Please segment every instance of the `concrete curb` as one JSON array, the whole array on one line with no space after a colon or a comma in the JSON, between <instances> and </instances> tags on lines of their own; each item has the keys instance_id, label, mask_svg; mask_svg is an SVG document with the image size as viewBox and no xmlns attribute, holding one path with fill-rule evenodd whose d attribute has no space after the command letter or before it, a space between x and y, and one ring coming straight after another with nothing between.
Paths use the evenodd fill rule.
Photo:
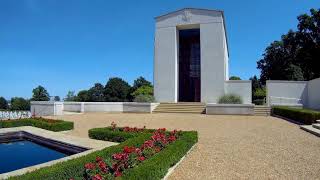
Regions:
<instances>
[{"instance_id":1,"label":"concrete curb","mask_svg":"<svg viewBox=\"0 0 320 180\"><path fill-rule=\"evenodd\" d=\"M175 165L170 168L169 168L167 173L162 180L167 180L168 178L174 171L182 162L191 152L197 144L197 143L193 145L188 151Z\"/></svg>"}]
</instances>

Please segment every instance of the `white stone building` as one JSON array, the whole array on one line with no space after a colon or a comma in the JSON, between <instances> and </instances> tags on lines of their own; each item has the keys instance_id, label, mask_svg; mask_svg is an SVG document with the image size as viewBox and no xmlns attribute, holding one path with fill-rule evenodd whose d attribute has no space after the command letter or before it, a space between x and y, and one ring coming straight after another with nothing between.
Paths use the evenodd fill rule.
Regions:
<instances>
[{"instance_id":1,"label":"white stone building","mask_svg":"<svg viewBox=\"0 0 320 180\"><path fill-rule=\"evenodd\" d=\"M161 102L193 102L216 103L219 97L225 94L230 93L237 94L241 96L245 104L251 104L251 81L229 81L229 74L228 69L229 59L228 44L226 32L225 21L223 11L203 9L187 8L156 17L156 22L154 58L154 92L156 101Z\"/></svg>"}]
</instances>

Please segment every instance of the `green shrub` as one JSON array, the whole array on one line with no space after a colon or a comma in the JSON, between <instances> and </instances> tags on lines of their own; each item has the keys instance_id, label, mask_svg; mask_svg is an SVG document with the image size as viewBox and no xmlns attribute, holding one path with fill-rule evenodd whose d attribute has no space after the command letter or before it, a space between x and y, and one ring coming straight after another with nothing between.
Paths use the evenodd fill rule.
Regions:
<instances>
[{"instance_id":1,"label":"green shrub","mask_svg":"<svg viewBox=\"0 0 320 180\"><path fill-rule=\"evenodd\" d=\"M144 85L145 86L142 86L137 89L131 94L133 97L137 97L139 95L151 95L152 97L153 93L153 88L152 86L148 86Z\"/></svg>"},{"instance_id":2,"label":"green shrub","mask_svg":"<svg viewBox=\"0 0 320 180\"><path fill-rule=\"evenodd\" d=\"M73 129L74 125L73 122L64 121L60 120L49 120L41 118L31 118L27 119L9 120L4 121L0 121L0 127L3 128L17 127L24 126L31 126L48 130L57 132L58 131L64 131Z\"/></svg>"},{"instance_id":3,"label":"green shrub","mask_svg":"<svg viewBox=\"0 0 320 180\"><path fill-rule=\"evenodd\" d=\"M253 99L264 99L266 96L266 88L264 87L262 88L257 88L253 93Z\"/></svg>"},{"instance_id":4,"label":"green shrub","mask_svg":"<svg viewBox=\"0 0 320 180\"><path fill-rule=\"evenodd\" d=\"M243 103L242 99L239 95L233 94L227 94L222 96L221 96L218 101L219 104L241 104Z\"/></svg>"},{"instance_id":5,"label":"green shrub","mask_svg":"<svg viewBox=\"0 0 320 180\"><path fill-rule=\"evenodd\" d=\"M265 103L265 99L255 99L254 101L253 99L253 104L258 105L264 105Z\"/></svg>"},{"instance_id":6,"label":"green shrub","mask_svg":"<svg viewBox=\"0 0 320 180\"><path fill-rule=\"evenodd\" d=\"M142 132L136 133L130 138L126 136L127 140L126 140L118 145L106 148L72 160L65 161L49 167L45 167L35 171L20 176L9 178L16 180L53 179L68 179L72 178L77 179L83 179L84 169L84 165L89 162L94 162L96 157L99 156L105 159L110 158L115 153L121 152L124 146L133 146L138 147L142 145L146 140L150 139L151 132L155 130L146 130ZM169 168L178 162L198 140L197 132L193 131L183 132L177 140L155 155L144 161L134 168L128 169L123 172L123 176L116 178L119 179L162 179L166 174ZM101 140L107 137L112 137L112 132L111 128L96 128L90 130L89 133L90 137L96 137ZM120 132L118 136L125 136L123 132L116 130L116 132Z\"/></svg>"},{"instance_id":7,"label":"green shrub","mask_svg":"<svg viewBox=\"0 0 320 180\"><path fill-rule=\"evenodd\" d=\"M21 97L14 97L10 99L12 100L11 101L10 110L30 110L30 101Z\"/></svg>"},{"instance_id":8,"label":"green shrub","mask_svg":"<svg viewBox=\"0 0 320 180\"><path fill-rule=\"evenodd\" d=\"M320 112L318 111L311 110L307 109L301 109L290 107L278 106L276 106L272 108L272 112L273 114L288 118L299 122L305 124L310 125L316 122L316 120L320 119Z\"/></svg>"},{"instance_id":9,"label":"green shrub","mask_svg":"<svg viewBox=\"0 0 320 180\"><path fill-rule=\"evenodd\" d=\"M139 134L135 133L130 133L119 131L114 131L110 128L95 128L89 130L89 137L93 139L108 141L115 142L123 142L129 139L137 136Z\"/></svg>"},{"instance_id":10,"label":"green shrub","mask_svg":"<svg viewBox=\"0 0 320 180\"><path fill-rule=\"evenodd\" d=\"M151 95L147 95L139 94L141 95L137 95L134 99L134 102L154 102L155 100L153 96Z\"/></svg>"}]
</instances>

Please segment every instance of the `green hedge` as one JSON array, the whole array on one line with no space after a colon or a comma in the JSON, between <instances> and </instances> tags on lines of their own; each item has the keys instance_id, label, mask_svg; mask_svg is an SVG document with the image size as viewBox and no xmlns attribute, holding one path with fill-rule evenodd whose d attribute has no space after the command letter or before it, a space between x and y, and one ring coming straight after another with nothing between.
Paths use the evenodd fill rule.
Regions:
<instances>
[{"instance_id":1,"label":"green hedge","mask_svg":"<svg viewBox=\"0 0 320 180\"><path fill-rule=\"evenodd\" d=\"M123 142L131 138L138 136L141 133L137 132L124 132L119 129L121 128L117 128L114 130L113 131L111 127L107 127L103 128L98 128L90 129L89 132L89 137L93 139L108 141L115 142ZM143 131L146 133L154 131L154 130L147 129Z\"/></svg>"},{"instance_id":2,"label":"green hedge","mask_svg":"<svg viewBox=\"0 0 320 180\"><path fill-rule=\"evenodd\" d=\"M32 126L52 131L63 131L70 130L74 128L74 126L73 122L64 121L60 120L49 120L41 118L28 118L30 119L26 119L10 120L0 121L0 128L21 127L19 126Z\"/></svg>"},{"instance_id":3,"label":"green hedge","mask_svg":"<svg viewBox=\"0 0 320 180\"><path fill-rule=\"evenodd\" d=\"M273 114L288 118L301 123L305 124L310 125L316 122L316 120L320 119L320 112L308 109L302 109L290 107L276 106L272 108L272 110Z\"/></svg>"},{"instance_id":4,"label":"green hedge","mask_svg":"<svg viewBox=\"0 0 320 180\"><path fill-rule=\"evenodd\" d=\"M110 158L114 153L121 152L124 146L140 146L153 135L147 131L145 132L135 133L131 138L127 136L123 136L124 132L119 133L118 135L128 139L118 145L106 148L102 150L91 153L87 155L51 166L40 169L24 175L10 178L14 180L54 179L67 179L71 178L78 179L83 179L84 169L84 164L90 162L94 162L96 157L99 156L105 159ZM182 132L180 137L174 142L166 147L165 149L131 169L124 170L122 178L121 176L116 179L160 179L165 176L169 168L178 162L198 140L197 132L193 131L186 132ZM105 135L111 133L110 128L99 128L90 130L92 137L104 138L105 137L111 137L114 135ZM98 135L99 131L102 135Z\"/></svg>"}]
</instances>

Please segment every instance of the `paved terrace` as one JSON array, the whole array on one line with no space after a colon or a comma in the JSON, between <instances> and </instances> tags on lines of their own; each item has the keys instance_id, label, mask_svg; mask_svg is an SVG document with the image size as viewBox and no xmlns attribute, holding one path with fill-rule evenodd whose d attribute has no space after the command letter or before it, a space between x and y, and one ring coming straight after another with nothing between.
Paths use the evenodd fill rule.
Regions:
<instances>
[{"instance_id":1,"label":"paved terrace","mask_svg":"<svg viewBox=\"0 0 320 180\"><path fill-rule=\"evenodd\" d=\"M109 126L113 120L120 126L136 126L141 127L145 125L148 128L156 128L165 127L169 129L196 130L199 132L199 142L195 148L180 165L168 179L320 179L320 138L299 129L299 126L281 119L273 117L241 116L221 116L190 114L127 114L87 113L89 114L70 115L66 115L59 118L75 122L75 129L66 134L82 137L87 137L87 133L90 128Z\"/></svg>"}]
</instances>

